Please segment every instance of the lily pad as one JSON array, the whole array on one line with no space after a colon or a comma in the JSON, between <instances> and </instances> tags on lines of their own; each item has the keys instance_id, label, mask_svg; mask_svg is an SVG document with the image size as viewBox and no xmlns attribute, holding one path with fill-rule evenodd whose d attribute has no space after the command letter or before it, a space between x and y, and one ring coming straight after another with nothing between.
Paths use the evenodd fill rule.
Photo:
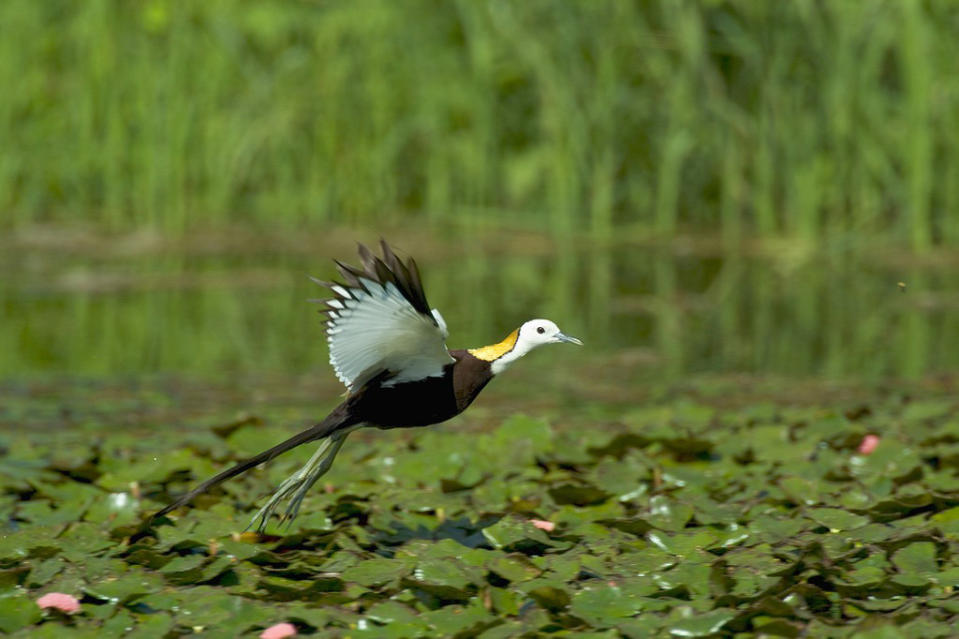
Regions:
<instances>
[{"instance_id":1,"label":"lily pad","mask_svg":"<svg viewBox=\"0 0 959 639\"><path fill-rule=\"evenodd\" d=\"M814 508L806 511L807 517L831 530L839 531L852 530L864 526L870 522L869 518L859 515L837 508Z\"/></svg>"},{"instance_id":2,"label":"lily pad","mask_svg":"<svg viewBox=\"0 0 959 639\"><path fill-rule=\"evenodd\" d=\"M895 552L892 556L892 561L902 576L917 578L922 581L930 579L937 572L936 547L933 542L916 542L907 545Z\"/></svg>"},{"instance_id":3,"label":"lily pad","mask_svg":"<svg viewBox=\"0 0 959 639\"><path fill-rule=\"evenodd\" d=\"M631 593L626 592L614 585L606 584L590 584L573 594L570 606L570 613L582 619L591 625L600 628L612 626L621 618L630 617L640 612L643 607L641 598Z\"/></svg>"},{"instance_id":4,"label":"lily pad","mask_svg":"<svg viewBox=\"0 0 959 639\"><path fill-rule=\"evenodd\" d=\"M548 536L529 521L511 517L505 517L498 522L483 529L483 536L496 548L509 551L548 547L553 545Z\"/></svg>"},{"instance_id":5,"label":"lily pad","mask_svg":"<svg viewBox=\"0 0 959 639\"><path fill-rule=\"evenodd\" d=\"M706 613L694 616L672 624L669 629L670 634L676 637L705 637L717 633L730 621L736 617L736 612L731 610L716 609Z\"/></svg>"},{"instance_id":6,"label":"lily pad","mask_svg":"<svg viewBox=\"0 0 959 639\"><path fill-rule=\"evenodd\" d=\"M24 595L15 595L13 596L0 597L0 630L6 633L12 633L25 627L38 622L42 617L41 610L34 600Z\"/></svg>"}]
</instances>

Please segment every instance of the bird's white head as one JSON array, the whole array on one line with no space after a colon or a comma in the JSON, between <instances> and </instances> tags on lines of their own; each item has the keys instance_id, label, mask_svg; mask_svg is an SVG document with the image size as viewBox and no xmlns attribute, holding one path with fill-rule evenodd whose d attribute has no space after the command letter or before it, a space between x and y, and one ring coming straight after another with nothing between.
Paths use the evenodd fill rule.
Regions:
<instances>
[{"instance_id":1,"label":"bird's white head","mask_svg":"<svg viewBox=\"0 0 959 639\"><path fill-rule=\"evenodd\" d=\"M536 319L525 322L519 329L514 331L499 343L470 351L474 356L491 362L491 370L494 375L502 372L514 362L536 348L545 344L566 342L579 345L583 343L578 339L562 333L555 323L546 319Z\"/></svg>"},{"instance_id":2,"label":"bird's white head","mask_svg":"<svg viewBox=\"0 0 959 639\"><path fill-rule=\"evenodd\" d=\"M555 323L546 319L535 319L525 322L518 330L518 336L516 348L525 347L525 352L544 344L565 342L582 345L580 340L562 333Z\"/></svg>"}]
</instances>

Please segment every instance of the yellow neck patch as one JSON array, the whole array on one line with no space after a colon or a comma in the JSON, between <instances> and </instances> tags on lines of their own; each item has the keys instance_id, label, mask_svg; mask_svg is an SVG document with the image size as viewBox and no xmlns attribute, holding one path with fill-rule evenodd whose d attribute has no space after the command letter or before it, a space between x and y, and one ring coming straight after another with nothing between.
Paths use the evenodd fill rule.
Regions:
<instances>
[{"instance_id":1,"label":"yellow neck patch","mask_svg":"<svg viewBox=\"0 0 959 639\"><path fill-rule=\"evenodd\" d=\"M469 349L468 352L477 358L486 361L493 361L501 357L512 350L518 340L519 328L512 332L502 341L495 344L474 349Z\"/></svg>"}]
</instances>

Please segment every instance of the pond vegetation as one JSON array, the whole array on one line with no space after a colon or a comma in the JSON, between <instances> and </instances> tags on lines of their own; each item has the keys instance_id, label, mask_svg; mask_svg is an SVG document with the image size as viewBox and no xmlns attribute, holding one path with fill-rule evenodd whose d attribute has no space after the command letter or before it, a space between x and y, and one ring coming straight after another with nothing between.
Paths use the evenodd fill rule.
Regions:
<instances>
[{"instance_id":1,"label":"pond vegetation","mask_svg":"<svg viewBox=\"0 0 959 639\"><path fill-rule=\"evenodd\" d=\"M583 397L540 404L540 418L522 416L507 398L449 424L421 432L370 432L354 437L291 529L273 524L264 536L243 532L258 504L310 451L296 451L197 500L196 507L146 525L145 516L216 469L273 443L317 411L310 397L266 402L262 412L237 419L168 417L174 385L143 390L91 387L50 407L59 410L82 396L89 402L54 439L43 427L44 415L24 409L17 421L33 427L0 434L5 454L0 466L4 508L12 516L0 541L1 631L37 636L122 634L150 637L201 632L207 637L233 637L285 621L329 637L518 636L525 633L596 632L601 636L727 636L746 631L778 636L955 636L959 579L959 411L954 388L816 389L819 394L766 400L703 383L677 391L654 386L645 401L624 409ZM72 592L81 598L81 612L68 617L38 609L34 592ZM879 436L875 451L859 452L865 436Z\"/></svg>"}]
</instances>

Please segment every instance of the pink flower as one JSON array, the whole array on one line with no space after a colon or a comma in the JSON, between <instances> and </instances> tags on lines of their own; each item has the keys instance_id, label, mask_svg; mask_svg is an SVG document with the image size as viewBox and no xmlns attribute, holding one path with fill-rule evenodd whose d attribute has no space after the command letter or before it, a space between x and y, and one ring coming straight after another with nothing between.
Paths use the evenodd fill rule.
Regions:
<instances>
[{"instance_id":1,"label":"pink flower","mask_svg":"<svg viewBox=\"0 0 959 639\"><path fill-rule=\"evenodd\" d=\"M533 526L541 530L548 532L552 532L555 528L555 523L545 520L531 519L530 522Z\"/></svg>"},{"instance_id":2,"label":"pink flower","mask_svg":"<svg viewBox=\"0 0 959 639\"><path fill-rule=\"evenodd\" d=\"M863 455L868 455L874 452L880 443L880 437L874 434L867 434L858 447L857 452Z\"/></svg>"},{"instance_id":3,"label":"pink flower","mask_svg":"<svg viewBox=\"0 0 959 639\"><path fill-rule=\"evenodd\" d=\"M283 639L295 636L297 631L294 625L290 623L285 622L276 624L264 630L260 635L260 639Z\"/></svg>"},{"instance_id":4,"label":"pink flower","mask_svg":"<svg viewBox=\"0 0 959 639\"><path fill-rule=\"evenodd\" d=\"M68 614L74 613L80 611L80 604L77 598L71 595L57 592L51 592L37 599L36 602L41 608L53 608Z\"/></svg>"}]
</instances>

